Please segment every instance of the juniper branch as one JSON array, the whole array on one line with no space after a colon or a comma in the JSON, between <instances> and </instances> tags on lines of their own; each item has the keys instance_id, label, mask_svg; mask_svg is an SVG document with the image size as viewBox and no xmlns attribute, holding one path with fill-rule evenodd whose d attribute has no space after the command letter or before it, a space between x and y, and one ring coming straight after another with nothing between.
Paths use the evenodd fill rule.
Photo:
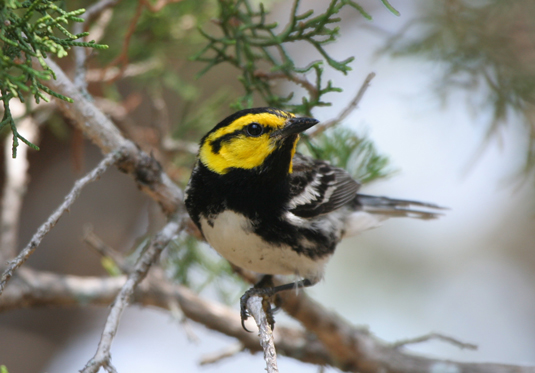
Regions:
<instances>
[{"instance_id":1,"label":"juniper branch","mask_svg":"<svg viewBox=\"0 0 535 373\"><path fill-rule=\"evenodd\" d=\"M46 88L41 82L55 78L45 59L49 53L61 58L67 55L69 48L76 47L107 49L106 45L99 44L92 42L81 42L76 40L88 34L82 33L73 34L63 25L72 22L82 22L83 18L78 17L86 11L82 8L67 12L50 0L35 0L31 2L7 1L0 9L0 19L4 20L0 33L0 99L3 103L4 115L0 126L9 125L13 134L13 157L16 157L16 150L20 140L34 149L40 149L20 135L17 130L16 123L9 110L9 101L14 98L19 98L22 102L29 93L33 95L36 103L45 98L43 92L64 100L69 100L64 96L60 95ZM44 71L35 70L32 66L31 57L37 57ZM54 33L57 29L65 38L59 38ZM40 13L38 18L33 16Z\"/></svg>"}]
</instances>

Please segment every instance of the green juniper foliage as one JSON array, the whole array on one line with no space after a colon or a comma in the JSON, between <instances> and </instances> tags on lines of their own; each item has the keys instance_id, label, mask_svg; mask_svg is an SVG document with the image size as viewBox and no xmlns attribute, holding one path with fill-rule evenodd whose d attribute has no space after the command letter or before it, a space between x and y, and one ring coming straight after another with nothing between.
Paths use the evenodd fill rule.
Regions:
<instances>
[{"instance_id":1,"label":"green juniper foliage","mask_svg":"<svg viewBox=\"0 0 535 373\"><path fill-rule=\"evenodd\" d=\"M488 128L487 139L498 133L501 127L515 123L519 117L530 139L526 154L525 171L533 170L535 166L535 57L533 40L535 40L535 2L531 0L508 1L504 0L491 0L474 2L466 0L456 0L429 4L425 4L423 17L411 22L404 32L390 39L383 51L389 52L395 56L418 56L435 61L439 61L444 68L442 76L437 79L436 88L441 97L445 98L456 89L469 92L470 106L491 111L492 115ZM412 33L416 28L418 33Z\"/></svg>"},{"instance_id":2,"label":"green juniper foliage","mask_svg":"<svg viewBox=\"0 0 535 373\"><path fill-rule=\"evenodd\" d=\"M18 133L9 105L10 99L17 98L23 102L30 93L38 104L41 99L48 101L43 92L69 102L73 102L69 98L61 95L44 86L41 81L54 78L53 73L47 64L45 58L50 54L54 54L60 58L66 56L69 49L74 46L106 49L107 46L89 42L80 42L74 41L89 34L88 33L72 34L62 25L68 25L69 21L78 22L84 21L80 16L86 10L80 9L72 11L65 11L61 6L54 3L64 3L59 1L41 0L28 1L6 0L0 0L0 99L3 103L4 112L0 125L0 129L9 126L13 135L13 149L12 154L15 159L19 139L32 148L39 149L36 145L31 143ZM43 71L37 70L32 67L32 59L38 60Z\"/></svg>"},{"instance_id":3,"label":"green juniper foliage","mask_svg":"<svg viewBox=\"0 0 535 373\"><path fill-rule=\"evenodd\" d=\"M351 69L348 64L355 59L351 57L341 61L334 60L323 47L327 44L336 41L340 31L338 14L344 7L352 7L368 20L372 18L360 5L351 0L331 0L323 13L315 15L312 9L299 14L300 0L294 0L288 24L280 31L276 31L278 23L267 23L268 13L262 2L254 8L249 0L218 0L220 14L217 23L221 36L212 35L202 29L199 30L209 42L193 59L208 63L199 76L220 63L229 63L240 70L239 79L245 90L245 94L239 98L234 105L235 110L253 106L253 94L258 93L268 106L289 110L299 114L310 115L313 108L320 106L330 106L329 102L324 101L323 95L332 92L341 92L340 88L334 87L330 81L324 83L322 77L324 63L346 75ZM297 41L308 43L318 51L323 59L311 63L304 67L296 67L285 45ZM270 82L275 79L285 79L306 89L307 95L303 96L299 104L291 103L294 94L283 97L274 92ZM310 72L315 73L315 83L306 81L305 74ZM383 0L388 9L398 14L387 1Z\"/></svg>"},{"instance_id":4,"label":"green juniper foliage","mask_svg":"<svg viewBox=\"0 0 535 373\"><path fill-rule=\"evenodd\" d=\"M302 142L309 152L317 158L327 160L333 164L344 169L349 172L351 176L363 184L379 179L390 176L393 172L389 166L389 159L379 153L372 142L364 136L358 135L352 130L342 127L334 127L323 133L313 141L308 141Z\"/></svg>"}]
</instances>

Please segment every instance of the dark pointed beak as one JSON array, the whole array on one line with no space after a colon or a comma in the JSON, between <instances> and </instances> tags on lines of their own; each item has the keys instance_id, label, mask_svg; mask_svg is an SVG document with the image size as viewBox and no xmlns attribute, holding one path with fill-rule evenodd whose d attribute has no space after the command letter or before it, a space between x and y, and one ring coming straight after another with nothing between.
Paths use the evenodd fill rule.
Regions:
<instances>
[{"instance_id":1,"label":"dark pointed beak","mask_svg":"<svg viewBox=\"0 0 535 373\"><path fill-rule=\"evenodd\" d=\"M318 123L319 121L313 118L301 117L297 118L293 118L289 119L284 127L274 132L269 136L272 138L276 137L279 138L285 138L291 135L298 134L304 131Z\"/></svg>"}]
</instances>

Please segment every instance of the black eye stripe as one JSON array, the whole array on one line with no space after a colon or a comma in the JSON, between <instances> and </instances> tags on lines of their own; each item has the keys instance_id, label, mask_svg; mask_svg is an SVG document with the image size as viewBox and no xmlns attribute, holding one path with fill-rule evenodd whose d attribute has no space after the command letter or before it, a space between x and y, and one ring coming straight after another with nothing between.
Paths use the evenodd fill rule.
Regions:
<instances>
[{"instance_id":1,"label":"black eye stripe","mask_svg":"<svg viewBox=\"0 0 535 373\"><path fill-rule=\"evenodd\" d=\"M227 142L234 138L238 137L243 134L251 136L247 133L247 129L250 124L249 125L242 128L243 129L235 130L234 132L223 135L210 142L212 153L218 154L221 149L223 142ZM265 127L260 125L256 123L263 128L262 134L272 132L274 129L270 127Z\"/></svg>"},{"instance_id":2,"label":"black eye stripe","mask_svg":"<svg viewBox=\"0 0 535 373\"><path fill-rule=\"evenodd\" d=\"M242 130L237 130L233 132L223 135L211 142L212 151L214 154L218 154L221 148L223 142L225 142L231 140L231 139L239 136L243 133Z\"/></svg>"}]
</instances>

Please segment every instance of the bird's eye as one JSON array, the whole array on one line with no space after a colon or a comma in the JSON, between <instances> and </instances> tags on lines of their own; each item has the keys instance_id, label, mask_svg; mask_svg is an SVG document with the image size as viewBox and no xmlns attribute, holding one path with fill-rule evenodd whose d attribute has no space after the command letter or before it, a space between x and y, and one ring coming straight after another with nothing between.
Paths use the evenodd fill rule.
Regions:
<instances>
[{"instance_id":1,"label":"bird's eye","mask_svg":"<svg viewBox=\"0 0 535 373\"><path fill-rule=\"evenodd\" d=\"M246 131L248 135L254 137L258 137L263 134L264 130L264 129L260 124L256 123L251 123L246 127Z\"/></svg>"}]
</instances>

